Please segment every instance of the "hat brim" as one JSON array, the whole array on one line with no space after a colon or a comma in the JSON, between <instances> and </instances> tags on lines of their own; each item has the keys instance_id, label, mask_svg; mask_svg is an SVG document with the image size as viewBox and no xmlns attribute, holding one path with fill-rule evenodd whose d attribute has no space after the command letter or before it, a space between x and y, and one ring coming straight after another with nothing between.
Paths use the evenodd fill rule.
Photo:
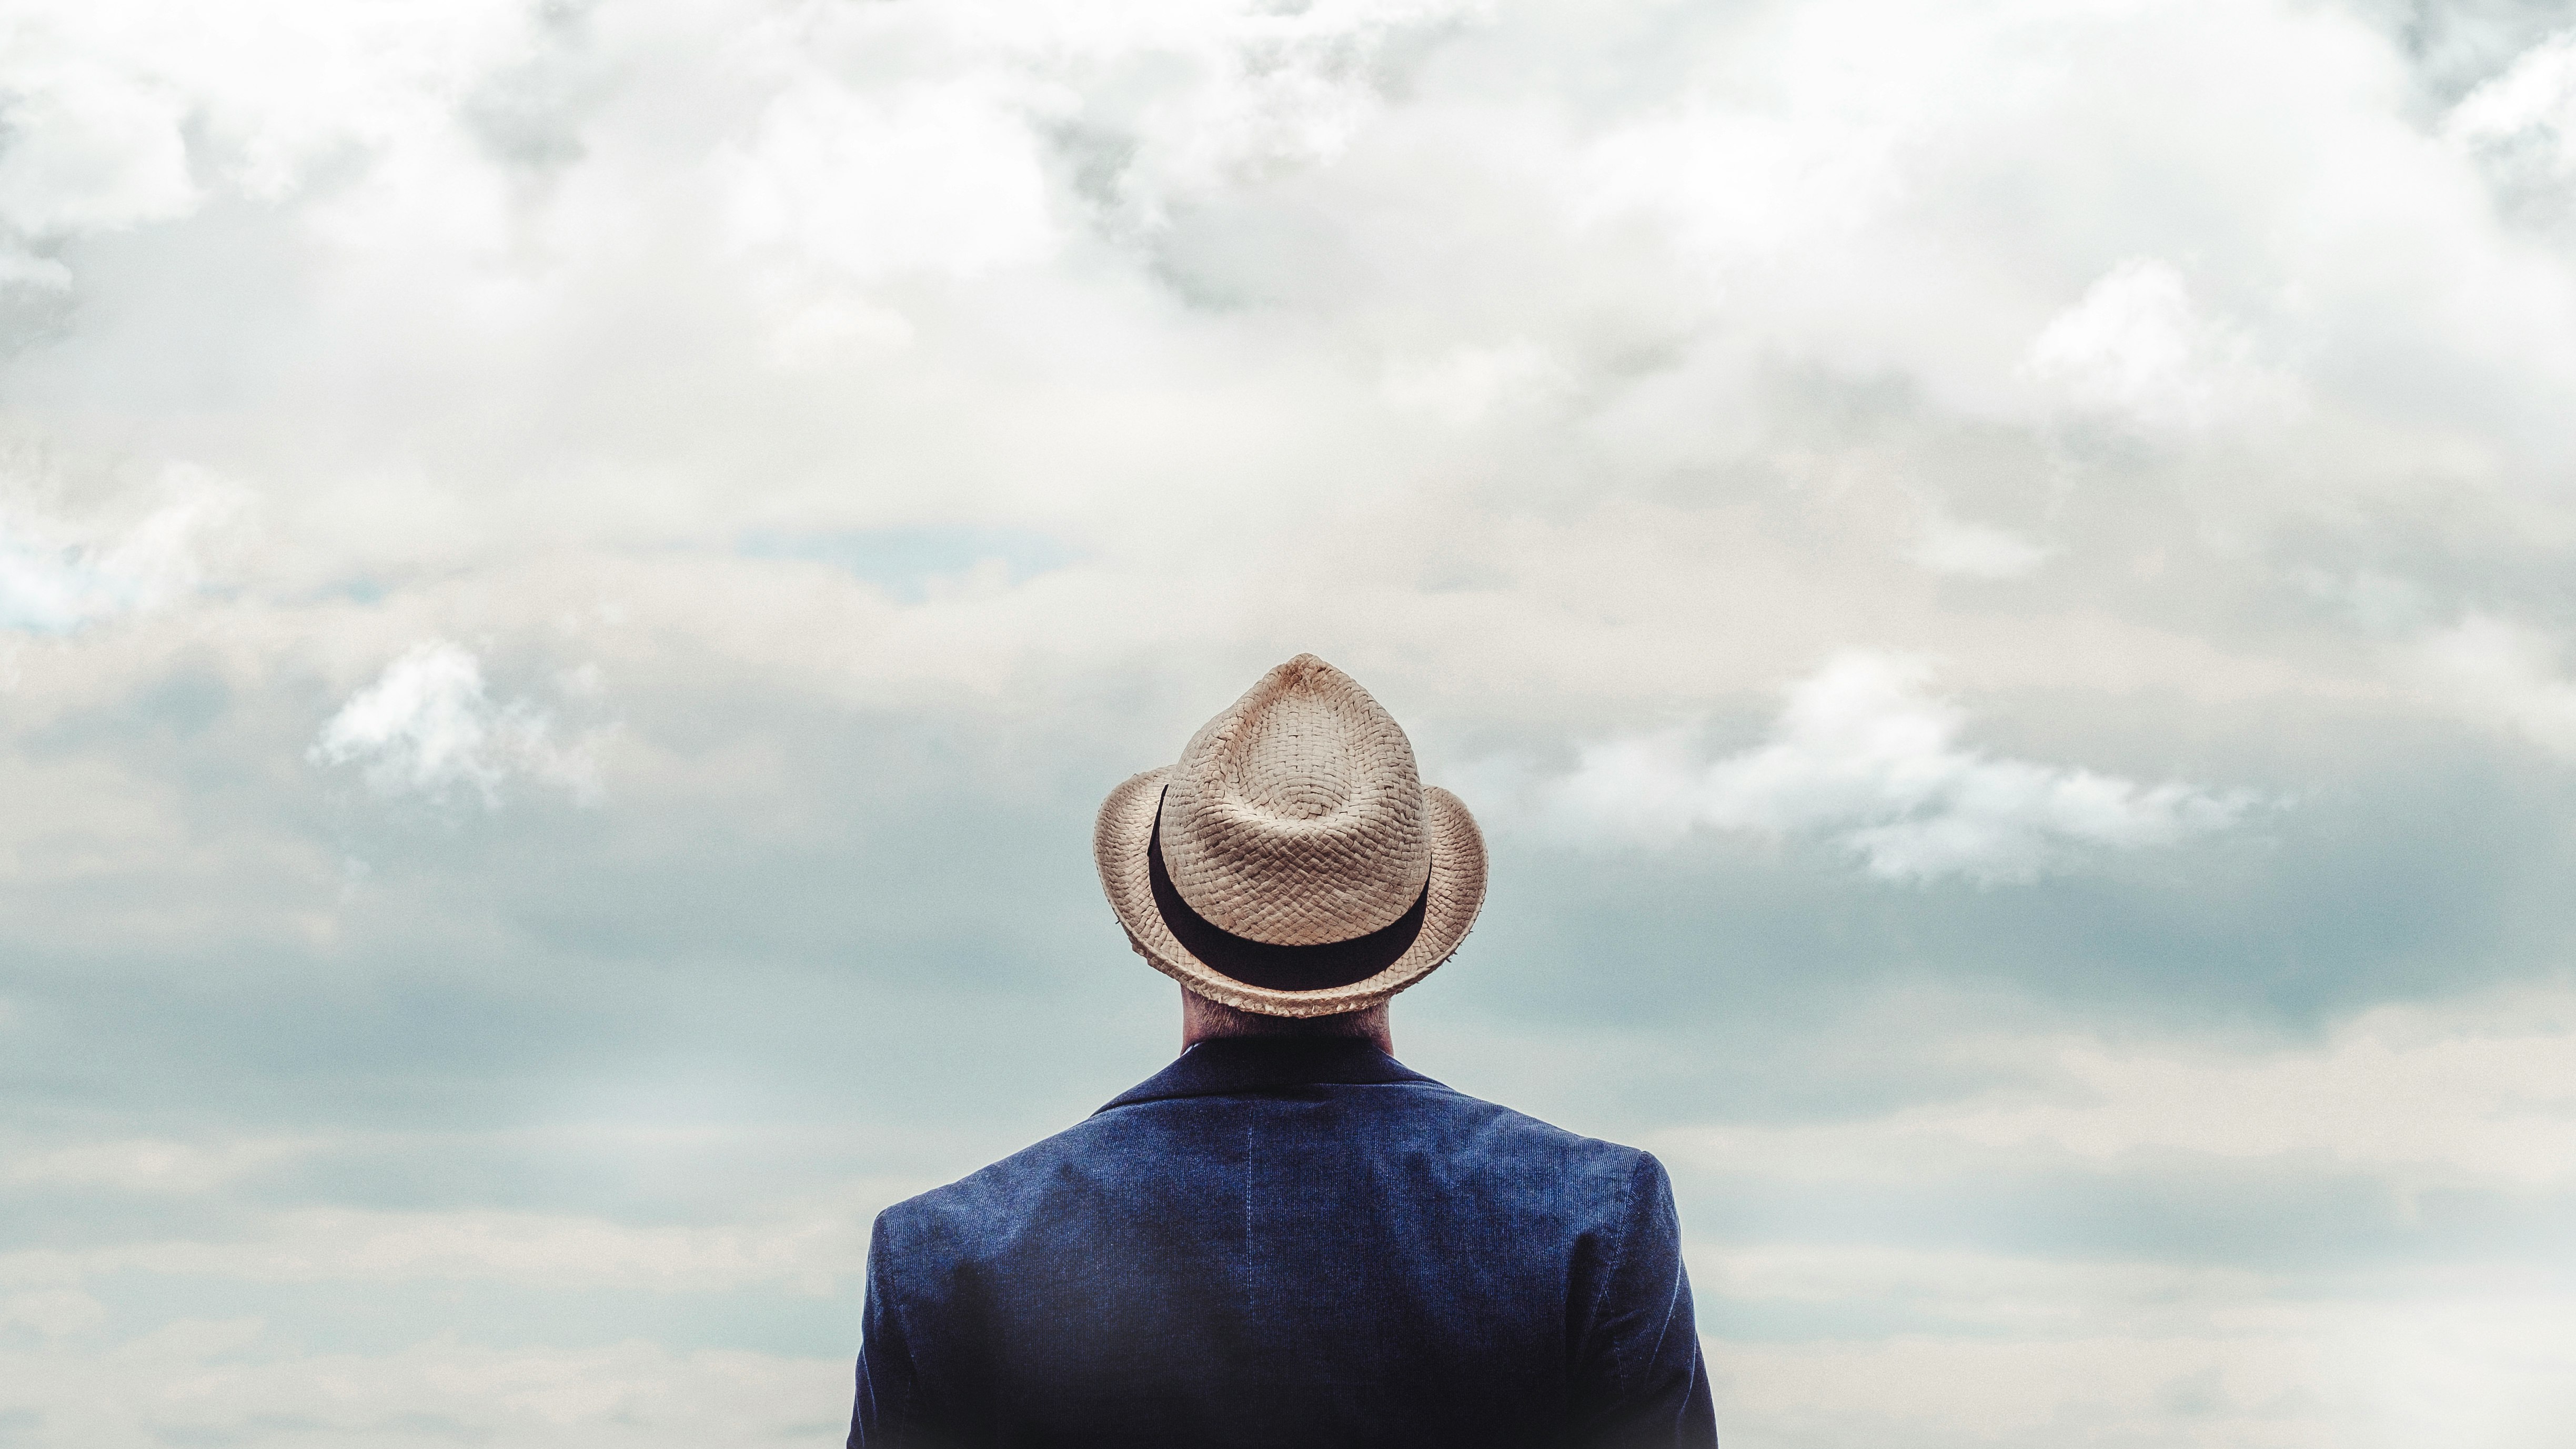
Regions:
<instances>
[{"instance_id":1,"label":"hat brim","mask_svg":"<svg viewBox=\"0 0 2576 1449\"><path fill-rule=\"evenodd\" d=\"M1177 901L1157 903L1156 830L1168 769L1135 775L1111 792L1096 818L1094 850L1104 891L1140 957L1199 995L1240 1010L1266 1015L1302 1018L1346 1013L1371 1006L1414 984L1454 954L1473 925L1486 892L1487 856L1480 832L1464 804L1446 790L1424 788L1424 819L1432 865L1419 910L1419 924L1391 961L1357 981L1314 989L1287 989L1250 983L1227 973L1209 942L1212 928ZM1253 953L1322 952L1333 948L1266 948L1244 941ZM1182 941L1183 932L1202 945L1196 951Z\"/></svg>"}]
</instances>

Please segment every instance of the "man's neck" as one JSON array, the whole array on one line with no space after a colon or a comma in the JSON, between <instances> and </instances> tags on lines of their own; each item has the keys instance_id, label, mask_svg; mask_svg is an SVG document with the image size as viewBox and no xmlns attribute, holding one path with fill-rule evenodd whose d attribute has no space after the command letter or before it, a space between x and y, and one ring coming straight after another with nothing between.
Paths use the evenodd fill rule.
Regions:
<instances>
[{"instance_id":1,"label":"man's neck","mask_svg":"<svg viewBox=\"0 0 2576 1449\"><path fill-rule=\"evenodd\" d=\"M1387 1002L1382 1001L1360 1011L1323 1017L1289 1018L1245 1012L1207 999L1183 988L1182 1046L1185 1051L1203 1041L1244 1037L1343 1037L1363 1040L1392 1056L1392 1041Z\"/></svg>"}]
</instances>

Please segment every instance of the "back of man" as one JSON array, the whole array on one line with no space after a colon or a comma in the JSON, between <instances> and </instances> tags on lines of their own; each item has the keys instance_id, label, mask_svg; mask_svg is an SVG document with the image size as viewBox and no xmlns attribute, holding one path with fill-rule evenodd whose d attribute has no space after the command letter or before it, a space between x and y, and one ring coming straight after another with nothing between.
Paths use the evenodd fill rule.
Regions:
<instances>
[{"instance_id":1,"label":"back of man","mask_svg":"<svg viewBox=\"0 0 2576 1449\"><path fill-rule=\"evenodd\" d=\"M1463 801L1420 783L1406 735L1354 680L1308 654L1278 667L1191 738L1176 766L1131 777L1100 808L1093 847L1105 894L1138 955L1183 986L1183 1057L1073 1129L880 1216L871 1250L853 1449L1159 1449L1600 1446L1713 1449L1716 1439L1670 1189L1650 1155L1567 1133L1444 1087L1394 1061L1387 1002L1452 957L1486 893L1485 847Z\"/></svg>"},{"instance_id":2,"label":"back of man","mask_svg":"<svg viewBox=\"0 0 2576 1449\"><path fill-rule=\"evenodd\" d=\"M1255 1036L1206 1042L1078 1127L879 1218L854 1444L1214 1446L1478 1446L1707 1443L1715 1438L1668 1187L1658 1163L1642 1152L1575 1136L1432 1082L1357 1039Z\"/></svg>"}]
</instances>

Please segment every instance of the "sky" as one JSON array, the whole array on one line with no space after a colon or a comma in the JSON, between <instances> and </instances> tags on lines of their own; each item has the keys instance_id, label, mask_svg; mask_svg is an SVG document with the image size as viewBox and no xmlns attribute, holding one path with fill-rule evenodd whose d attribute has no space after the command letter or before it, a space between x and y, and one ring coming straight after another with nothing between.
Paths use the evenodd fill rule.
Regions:
<instances>
[{"instance_id":1,"label":"sky","mask_svg":"<svg viewBox=\"0 0 2576 1449\"><path fill-rule=\"evenodd\" d=\"M2554 1449L2576 1410L2576 288L2576 7L2505 0L1386 0L872 0L282 0L262 5L16 0L0 10L0 1446L707 1446L837 1442L874 1212L1076 1121L1177 1050L1176 990L1130 955L1090 871L1091 813L1277 662L1311 649L1368 686L1492 842L1490 898L1462 952L1395 1004L1397 1053L1429 1075L1669 1164L1729 1449Z\"/></svg>"}]
</instances>

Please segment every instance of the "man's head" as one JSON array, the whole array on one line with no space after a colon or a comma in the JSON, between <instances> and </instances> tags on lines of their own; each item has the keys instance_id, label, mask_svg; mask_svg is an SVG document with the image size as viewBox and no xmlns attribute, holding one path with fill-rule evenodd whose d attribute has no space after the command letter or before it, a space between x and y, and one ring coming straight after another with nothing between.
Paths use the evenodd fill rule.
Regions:
<instances>
[{"instance_id":1,"label":"man's head","mask_svg":"<svg viewBox=\"0 0 2576 1449\"><path fill-rule=\"evenodd\" d=\"M1471 926L1484 896L1486 865L1482 838L1464 805L1445 791L1422 787L1405 732L1355 681L1311 654L1278 666L1192 737L1175 766L1134 776L1111 793L1095 826L1095 856L1108 897L1137 952L1191 993L1209 1035L1243 1035L1254 1024L1315 1021L1301 1030L1384 1037L1384 1002L1449 958Z\"/></svg>"}]
</instances>

